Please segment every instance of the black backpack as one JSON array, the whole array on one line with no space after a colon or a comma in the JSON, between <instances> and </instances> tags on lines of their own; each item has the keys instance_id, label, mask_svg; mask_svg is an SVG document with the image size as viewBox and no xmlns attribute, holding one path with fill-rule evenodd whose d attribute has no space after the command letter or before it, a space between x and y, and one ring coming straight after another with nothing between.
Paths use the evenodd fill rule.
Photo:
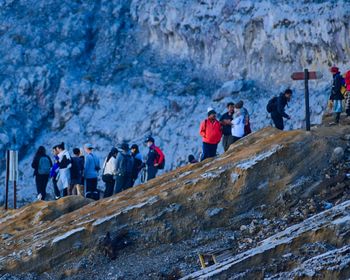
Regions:
<instances>
[{"instance_id":1,"label":"black backpack","mask_svg":"<svg viewBox=\"0 0 350 280\"><path fill-rule=\"evenodd\" d=\"M267 105L266 108L267 112L270 113L276 110L277 108L277 102L278 98L279 97L275 96L269 100Z\"/></svg>"},{"instance_id":2,"label":"black backpack","mask_svg":"<svg viewBox=\"0 0 350 280\"><path fill-rule=\"evenodd\" d=\"M133 159L131 155L127 155L120 153L121 157L122 157L121 164L121 165L118 171L119 175L124 176L131 175L133 167Z\"/></svg>"}]
</instances>

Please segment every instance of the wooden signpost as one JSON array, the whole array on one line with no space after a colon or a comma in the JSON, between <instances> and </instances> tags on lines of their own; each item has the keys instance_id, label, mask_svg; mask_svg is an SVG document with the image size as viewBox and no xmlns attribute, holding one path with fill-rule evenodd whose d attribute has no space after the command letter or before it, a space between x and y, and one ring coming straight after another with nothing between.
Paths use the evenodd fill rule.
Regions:
<instances>
[{"instance_id":1,"label":"wooden signpost","mask_svg":"<svg viewBox=\"0 0 350 280\"><path fill-rule=\"evenodd\" d=\"M304 72L294 72L291 76L292 79L295 80L304 80L305 86L305 112L306 126L306 130L309 131L310 131L310 116L309 97L309 92L308 81L311 79L319 79L323 77L322 73L313 71L311 72L308 71L308 69L304 69Z\"/></svg>"}]
</instances>

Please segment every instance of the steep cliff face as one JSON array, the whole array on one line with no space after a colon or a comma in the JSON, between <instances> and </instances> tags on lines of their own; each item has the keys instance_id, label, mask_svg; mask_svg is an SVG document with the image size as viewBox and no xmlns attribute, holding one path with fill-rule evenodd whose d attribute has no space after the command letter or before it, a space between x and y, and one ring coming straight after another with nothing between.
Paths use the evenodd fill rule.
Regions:
<instances>
[{"instance_id":1,"label":"steep cliff face","mask_svg":"<svg viewBox=\"0 0 350 280\"><path fill-rule=\"evenodd\" d=\"M227 101L243 99L251 114L253 130L269 125L268 115L264 108L269 97L287 86L296 88L295 97L288 111L292 116L292 121L287 123L287 128L300 128L303 124L302 82L290 82L290 73L306 67L322 71L326 75L323 80L311 83L312 123L318 123L325 106L328 93L328 78L327 67L334 64L344 67L349 53L349 9L342 2L326 1L308 1L307 5L294 1L280 3L276 1L133 1L123 0L101 1L0 1L0 113L2 125L0 129L0 148L2 152L15 141L20 151L21 165L19 185L19 197L23 202L36 196L31 179L30 162L36 147L43 144L48 148L64 140L70 149L89 141L96 145L98 155L104 157L112 145L127 140L140 144L145 136L152 133L167 155L167 171L184 163L189 152L199 156L201 143L198 134L198 124L206 115L206 107L213 106L222 113Z\"/></svg>"}]
</instances>

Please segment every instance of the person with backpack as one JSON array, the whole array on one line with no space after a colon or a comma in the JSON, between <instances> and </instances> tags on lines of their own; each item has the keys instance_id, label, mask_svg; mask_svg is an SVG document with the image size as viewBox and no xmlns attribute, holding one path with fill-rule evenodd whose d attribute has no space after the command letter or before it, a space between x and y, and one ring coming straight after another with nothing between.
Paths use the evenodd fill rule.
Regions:
<instances>
[{"instance_id":1,"label":"person with backpack","mask_svg":"<svg viewBox=\"0 0 350 280\"><path fill-rule=\"evenodd\" d=\"M86 153L84 167L85 190L85 197L95 199L93 200L98 200L99 198L99 193L97 189L98 177L98 173L100 169L100 165L99 160L93 153L93 149L94 149L93 145L89 143L88 143L83 146L85 147L84 148Z\"/></svg>"},{"instance_id":2,"label":"person with backpack","mask_svg":"<svg viewBox=\"0 0 350 280\"><path fill-rule=\"evenodd\" d=\"M83 193L83 184L84 186L83 180L84 164L84 160L80 155L81 153L79 148L74 148L73 151L72 164L70 171L71 171L71 182L70 187L68 193L68 195L82 195Z\"/></svg>"},{"instance_id":3,"label":"person with backpack","mask_svg":"<svg viewBox=\"0 0 350 280\"><path fill-rule=\"evenodd\" d=\"M346 100L346 113L348 118L350 115L350 70L346 72L344 79L346 90L345 94Z\"/></svg>"},{"instance_id":4,"label":"person with backpack","mask_svg":"<svg viewBox=\"0 0 350 280\"><path fill-rule=\"evenodd\" d=\"M37 196L38 200L45 200L46 196L46 189L49 178L50 170L52 166L52 162L49 156L46 155L46 151L45 147L41 146L40 146L37 151L35 155L31 165L34 170L34 174L37 191Z\"/></svg>"},{"instance_id":5,"label":"person with backpack","mask_svg":"<svg viewBox=\"0 0 350 280\"><path fill-rule=\"evenodd\" d=\"M292 94L292 90L288 88L282 93L277 97L276 96L269 100L268 104L267 105L267 110L270 114L276 128L280 130L284 130L284 123L283 118L290 119L290 117L285 111L285 106L290 102Z\"/></svg>"},{"instance_id":6,"label":"person with backpack","mask_svg":"<svg viewBox=\"0 0 350 280\"><path fill-rule=\"evenodd\" d=\"M333 109L334 117L335 122L330 124L339 124L341 112L342 112L342 101L344 98L343 94L341 92L341 88L343 84L343 78L340 73L338 67L334 66L330 68L330 72L331 72L333 76L333 80L330 98L328 98L332 101L333 105Z\"/></svg>"},{"instance_id":7,"label":"person with backpack","mask_svg":"<svg viewBox=\"0 0 350 280\"><path fill-rule=\"evenodd\" d=\"M206 158L215 157L216 155L217 147L219 142L220 142L222 135L222 128L220 123L216 118L216 112L212 108L208 108L208 118L201 122L200 127L200 135L202 136L203 148L202 154L201 161L205 160Z\"/></svg>"},{"instance_id":8,"label":"person with backpack","mask_svg":"<svg viewBox=\"0 0 350 280\"><path fill-rule=\"evenodd\" d=\"M137 144L133 144L131 147L131 154L134 160L132 171L132 182L131 186L134 186L136 180L137 180L139 173L142 169L144 166L141 153L140 154L139 148Z\"/></svg>"},{"instance_id":9,"label":"person with backpack","mask_svg":"<svg viewBox=\"0 0 350 280\"><path fill-rule=\"evenodd\" d=\"M118 152L117 148L113 147L106 158L103 165L102 178L102 179L105 183L105 185L104 198L109 197L113 195L114 188L116 180L117 171L116 166L117 168L117 163L116 159Z\"/></svg>"},{"instance_id":10,"label":"person with backpack","mask_svg":"<svg viewBox=\"0 0 350 280\"><path fill-rule=\"evenodd\" d=\"M133 158L130 153L129 149L129 145L127 143L123 143L120 147L120 151L117 156L116 161L116 180L115 193L118 193L131 187L132 181L132 171L134 162Z\"/></svg>"},{"instance_id":11,"label":"person with backpack","mask_svg":"<svg viewBox=\"0 0 350 280\"><path fill-rule=\"evenodd\" d=\"M57 146L55 146L52 148L53 160L53 165L50 170L50 178L52 179L52 183L53 185L55 198L56 200L60 198L61 196L60 190L59 189L57 185L58 180L59 166L59 162Z\"/></svg>"},{"instance_id":12,"label":"person with backpack","mask_svg":"<svg viewBox=\"0 0 350 280\"><path fill-rule=\"evenodd\" d=\"M235 104L233 102L229 102L227 105L227 112L221 116L220 121L220 122L222 126L222 134L223 132L222 140L222 144L225 152L227 151L229 147L233 142L233 137L231 131L231 123L233 119L234 109Z\"/></svg>"},{"instance_id":13,"label":"person with backpack","mask_svg":"<svg viewBox=\"0 0 350 280\"><path fill-rule=\"evenodd\" d=\"M149 136L145 141L145 143L149 149L146 162L147 172L147 181L148 181L156 177L156 175L159 169L164 169L165 163L165 158L164 154L160 148L155 145L155 141L153 137Z\"/></svg>"},{"instance_id":14,"label":"person with backpack","mask_svg":"<svg viewBox=\"0 0 350 280\"><path fill-rule=\"evenodd\" d=\"M70 154L69 153L65 148L65 144L62 142L61 144L57 145L58 157L59 173L57 185L61 192L63 197L68 195L68 191L70 184L71 176L70 169L72 165L71 160Z\"/></svg>"},{"instance_id":15,"label":"person with backpack","mask_svg":"<svg viewBox=\"0 0 350 280\"><path fill-rule=\"evenodd\" d=\"M244 136L245 136L245 120L246 114L243 109L243 102L238 102L235 106L235 110L234 117L232 121L232 127L233 143L239 140L240 139Z\"/></svg>"}]
</instances>

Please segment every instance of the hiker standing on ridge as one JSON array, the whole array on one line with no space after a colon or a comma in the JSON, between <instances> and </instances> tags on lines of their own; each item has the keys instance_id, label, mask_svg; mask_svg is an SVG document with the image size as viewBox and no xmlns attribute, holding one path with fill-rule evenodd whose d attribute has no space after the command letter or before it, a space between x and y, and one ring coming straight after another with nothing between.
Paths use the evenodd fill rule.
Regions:
<instances>
[{"instance_id":1,"label":"hiker standing on ridge","mask_svg":"<svg viewBox=\"0 0 350 280\"><path fill-rule=\"evenodd\" d=\"M57 146L52 147L52 151L54 159L52 168L50 170L50 178L52 178L52 181L54 190L55 198L56 200L60 198L61 196L60 190L58 188L57 184L58 180L59 166L58 159L59 161Z\"/></svg>"},{"instance_id":2,"label":"hiker standing on ridge","mask_svg":"<svg viewBox=\"0 0 350 280\"><path fill-rule=\"evenodd\" d=\"M346 93L345 92L346 100L346 113L349 118L350 115L350 70L346 72L345 77Z\"/></svg>"},{"instance_id":3,"label":"hiker standing on ridge","mask_svg":"<svg viewBox=\"0 0 350 280\"><path fill-rule=\"evenodd\" d=\"M245 117L246 117L245 113L243 109L243 102L238 102L235 106L235 110L234 117L232 121L232 127L233 143L235 142L244 136L245 136Z\"/></svg>"},{"instance_id":4,"label":"hiker standing on ridge","mask_svg":"<svg viewBox=\"0 0 350 280\"><path fill-rule=\"evenodd\" d=\"M131 154L134 160L132 172L132 182L131 186L133 186L138 177L139 172L141 171L144 165L142 158L142 156L139 150L139 148L137 144L133 144L131 147Z\"/></svg>"},{"instance_id":5,"label":"hiker standing on ridge","mask_svg":"<svg viewBox=\"0 0 350 280\"><path fill-rule=\"evenodd\" d=\"M227 105L227 112L221 116L220 121L220 122L222 126L222 134L223 132L222 140L222 144L225 152L227 151L229 147L233 142L233 137L231 131L231 123L233 119L234 109L234 104L233 102L229 102Z\"/></svg>"},{"instance_id":6,"label":"hiker standing on ridge","mask_svg":"<svg viewBox=\"0 0 350 280\"><path fill-rule=\"evenodd\" d=\"M339 71L339 67L334 66L330 68L330 72L331 72L333 76L333 80L330 98L329 98L333 103L333 110L335 123L330 123L333 124L339 124L341 112L342 112L342 101L344 98L341 92L341 88L343 79Z\"/></svg>"},{"instance_id":7,"label":"hiker standing on ridge","mask_svg":"<svg viewBox=\"0 0 350 280\"><path fill-rule=\"evenodd\" d=\"M102 179L105 183L105 185L104 198L112 196L113 194L117 172L117 163L116 159L118 152L117 148L113 147L106 158L103 165L102 178Z\"/></svg>"},{"instance_id":8,"label":"hiker standing on ridge","mask_svg":"<svg viewBox=\"0 0 350 280\"><path fill-rule=\"evenodd\" d=\"M61 144L57 145L58 156L59 172L58 182L57 183L58 187L62 194L62 196L67 196L68 194L68 189L70 185L71 176L70 171L71 165L72 167L70 154L68 152L65 148L65 144L62 142Z\"/></svg>"},{"instance_id":9,"label":"hiker standing on ridge","mask_svg":"<svg viewBox=\"0 0 350 280\"><path fill-rule=\"evenodd\" d=\"M149 149L149 152L148 152L146 164L147 168L147 181L148 181L156 177L156 176L158 169L163 169L165 164L165 159L164 154L159 147L156 146L154 138L150 136L145 141L145 143Z\"/></svg>"},{"instance_id":10,"label":"hiker standing on ridge","mask_svg":"<svg viewBox=\"0 0 350 280\"><path fill-rule=\"evenodd\" d=\"M290 119L289 115L285 113L285 107L291 99L292 94L292 90L291 89L287 89L277 97L272 98L267 106L271 108L268 108L268 112L272 113L271 114L271 117L273 121L276 128L282 130L284 129L284 123L283 118Z\"/></svg>"},{"instance_id":11,"label":"hiker standing on ridge","mask_svg":"<svg viewBox=\"0 0 350 280\"><path fill-rule=\"evenodd\" d=\"M216 112L212 108L208 108L208 118L203 121L200 125L200 135L202 136L203 146L202 156L201 159L202 161L207 158L214 157L216 156L217 147L219 142L220 142L222 135L222 130L220 122L216 119Z\"/></svg>"},{"instance_id":12,"label":"hiker standing on ridge","mask_svg":"<svg viewBox=\"0 0 350 280\"><path fill-rule=\"evenodd\" d=\"M250 121L250 117L248 111L244 106L244 102L241 100L236 104L238 108L239 106L240 108L240 112L243 116L244 118L244 136L246 136L251 133Z\"/></svg>"},{"instance_id":13,"label":"hiker standing on ridge","mask_svg":"<svg viewBox=\"0 0 350 280\"><path fill-rule=\"evenodd\" d=\"M100 166L99 159L92 153L94 148L92 144L88 143L84 145L85 152L86 152L84 169L85 189L85 195L87 198L91 198L95 200L99 200L99 192L97 191L98 173L100 169Z\"/></svg>"},{"instance_id":14,"label":"hiker standing on ridge","mask_svg":"<svg viewBox=\"0 0 350 280\"><path fill-rule=\"evenodd\" d=\"M115 193L118 193L131 187L132 181L132 176L133 162L134 162L133 158L130 153L129 146L127 143L123 143L120 147L120 151L117 156L116 161L116 178Z\"/></svg>"},{"instance_id":15,"label":"hiker standing on ridge","mask_svg":"<svg viewBox=\"0 0 350 280\"><path fill-rule=\"evenodd\" d=\"M52 162L49 156L46 155L46 151L44 147L40 146L37 151L35 155L32 163L32 167L34 170L34 175L36 184L37 192L37 196L38 200L45 200L46 194L46 189L49 178L50 170L52 166Z\"/></svg>"},{"instance_id":16,"label":"hiker standing on ridge","mask_svg":"<svg viewBox=\"0 0 350 280\"><path fill-rule=\"evenodd\" d=\"M73 151L72 163L71 170L71 183L70 188L68 194L71 195L83 195L83 180L84 164L84 160L85 159L80 156L80 149L78 148L74 148Z\"/></svg>"}]
</instances>

